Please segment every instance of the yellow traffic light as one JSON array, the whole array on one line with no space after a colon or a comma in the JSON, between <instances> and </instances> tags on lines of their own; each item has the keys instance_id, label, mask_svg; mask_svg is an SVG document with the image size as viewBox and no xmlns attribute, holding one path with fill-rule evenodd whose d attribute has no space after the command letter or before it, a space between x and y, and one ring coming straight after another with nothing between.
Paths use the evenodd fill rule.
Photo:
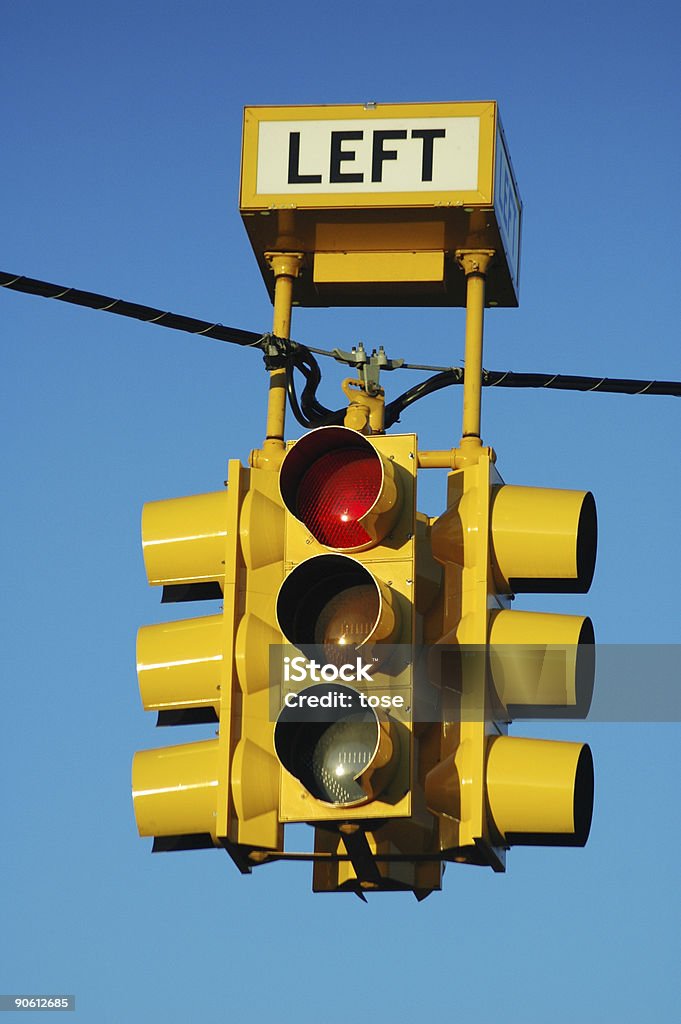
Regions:
<instances>
[{"instance_id":1,"label":"yellow traffic light","mask_svg":"<svg viewBox=\"0 0 681 1024\"><path fill-rule=\"evenodd\" d=\"M298 752L313 744L319 730L318 715L304 698L318 664L322 681L337 680L356 684L343 691L352 708L330 708L332 732L365 749L365 731L383 735L371 707L361 704L365 696L388 702L393 716L393 729L403 737L390 743L402 748L391 783L370 792L372 818L409 816L410 797L409 710L411 703L411 659L403 656L413 643L414 541L416 447L414 436L368 438L347 427L321 427L304 436L289 449L281 465L279 477L281 495L287 511L285 555L286 575L275 602L277 621L290 652L285 655L288 666L299 652L305 657L294 664L307 667L295 686L288 672L283 673L282 708L276 727L277 748L283 767L280 813L283 821L337 821L368 816L363 808L330 798L321 799L321 790L296 763ZM364 761L354 777L358 786L364 774ZM328 743L328 728L318 742Z\"/></svg>"},{"instance_id":2,"label":"yellow traffic light","mask_svg":"<svg viewBox=\"0 0 681 1024\"><path fill-rule=\"evenodd\" d=\"M414 767L419 748L413 722L415 645L421 640L421 617L417 612L420 545L427 521L415 512L416 438L411 436L364 435L346 426L316 428L290 447L280 468L280 491L286 510L285 576L276 603L277 620L287 646L283 657L280 708L275 727L275 750L282 765L280 803L281 821L303 821L315 825L314 891L409 888L424 893L440 886L440 865L406 860L412 849L425 849L424 831L432 835L432 817L414 801ZM431 600L437 587L429 587Z\"/></svg>"},{"instance_id":3,"label":"yellow traffic light","mask_svg":"<svg viewBox=\"0 0 681 1024\"><path fill-rule=\"evenodd\" d=\"M514 717L577 718L588 714L594 682L594 633L587 617L510 610L514 593L585 593L591 584L596 554L596 510L591 493L506 486L498 475L489 449L479 448L478 460L450 473L447 511L432 524L432 554L443 564L445 579L440 636L435 652L440 651L441 720L436 761L425 773L424 786L428 805L439 818L441 852L448 859L486 864L503 871L506 849L514 845L584 845L589 833L593 802L593 766L590 751L584 744L507 737L507 724Z\"/></svg>"},{"instance_id":4,"label":"yellow traffic light","mask_svg":"<svg viewBox=\"0 0 681 1024\"><path fill-rule=\"evenodd\" d=\"M191 600L224 595L229 531L234 531L238 512L227 491L150 503L143 508L142 535L145 564L150 584L164 586L164 600ZM158 711L158 725L219 720L224 652L222 615L211 616L143 627L138 632L137 657L140 692L144 709ZM154 850L217 845L215 793L219 774L218 741L213 739L136 753L133 763L133 802L140 835L154 837Z\"/></svg>"},{"instance_id":5,"label":"yellow traffic light","mask_svg":"<svg viewBox=\"0 0 681 1024\"><path fill-rule=\"evenodd\" d=\"M164 601L223 600L220 613L141 627L136 648L142 705L158 713L158 725L217 724L217 737L137 753L133 765L133 796L139 834L154 837L154 850L224 847L241 870L285 856L283 834L286 823L305 822L315 828L313 887L315 891L408 889L420 898L440 887L444 862L460 860L504 870L506 850L515 845L583 845L588 838L593 804L593 763L585 744L508 737L511 718L577 718L587 714L595 681L593 625L585 616L514 610L514 593L586 592L596 561L596 512L589 493L505 486L495 468L493 452L483 448L448 475L448 510L434 521L416 512L417 443L415 435L365 435L346 426L314 429L281 453L247 469L232 460L225 492L148 504L143 512L143 547L149 582L163 587Z\"/></svg>"},{"instance_id":6,"label":"yellow traffic light","mask_svg":"<svg viewBox=\"0 0 681 1024\"><path fill-rule=\"evenodd\" d=\"M154 837L154 850L186 849L204 846L224 846L242 870L247 870L253 850L281 850L283 845L278 815L279 764L274 754L269 707L269 667L265 643L283 641L274 621L274 601L283 576L283 508L278 493L276 472L244 469L238 461L231 461L227 490L210 494L149 503L144 507L142 519L143 550L149 583L164 586L164 601L222 600L221 614L141 627L137 638L137 663L141 697L145 709L158 711L158 724L217 723L218 738L136 753L133 763L133 802L140 835Z\"/></svg>"}]
</instances>

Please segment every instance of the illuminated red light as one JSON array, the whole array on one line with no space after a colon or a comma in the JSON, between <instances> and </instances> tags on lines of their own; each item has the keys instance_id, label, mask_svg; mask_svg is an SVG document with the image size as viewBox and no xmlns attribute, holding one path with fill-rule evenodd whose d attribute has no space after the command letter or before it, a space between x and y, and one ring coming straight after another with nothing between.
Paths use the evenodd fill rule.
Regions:
<instances>
[{"instance_id":1,"label":"illuminated red light","mask_svg":"<svg viewBox=\"0 0 681 1024\"><path fill-rule=\"evenodd\" d=\"M327 546L338 549L350 549L365 545L371 538L359 521L372 507L380 492L382 481L382 466L375 454L358 448L340 448L329 451L315 460L303 475L297 491L296 514L318 541Z\"/></svg>"}]
</instances>

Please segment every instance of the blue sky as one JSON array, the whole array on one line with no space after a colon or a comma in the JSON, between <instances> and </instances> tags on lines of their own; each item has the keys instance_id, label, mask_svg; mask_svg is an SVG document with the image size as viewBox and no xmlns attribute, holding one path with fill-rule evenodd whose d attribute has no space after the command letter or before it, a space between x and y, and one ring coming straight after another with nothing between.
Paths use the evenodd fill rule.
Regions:
<instances>
[{"instance_id":1,"label":"blue sky","mask_svg":"<svg viewBox=\"0 0 681 1024\"><path fill-rule=\"evenodd\" d=\"M678 1000L679 725L674 723L534 723L528 734L588 740L595 756L597 792L592 836L585 850L511 850L507 875L452 864L442 891L419 905L407 894L379 894L365 906L352 896L312 896L307 865L267 866L244 879L219 851L155 857L137 836L128 786L133 751L180 740L159 738L139 702L134 665L135 629L165 616L144 576L139 529L140 506L147 500L219 489L228 457L245 459L263 441L266 378L257 353L5 290L1 294L5 499L2 505L4 650L2 912L1 992L75 992L82 1022L183 1020L200 1016L291 1022L502 1016L510 1023L670 1019ZM446 3L261 4L237 9L225 3L4 3L0 44L3 120L0 190L2 269L258 331L271 328L271 307L237 211L242 107L253 104L498 99L524 206L520 308L492 310L486 319L485 364L489 368L680 380L678 299L680 53L678 7L670 3L487 4L480 9ZM483 434L507 483L592 489L599 511L599 555L594 586L585 597L523 598L522 607L590 614L601 643L679 644L679 399L498 390L483 395ZM462 310L350 309L297 311L292 336L321 348L384 345L391 357L448 365L463 361ZM411 407L401 421L426 447L449 447L460 434L460 390L449 389ZM445 479L436 471L419 478L419 507L434 516L444 507ZM323 402L340 405L341 366L324 364ZM392 398L417 378L385 379Z\"/></svg>"}]
</instances>

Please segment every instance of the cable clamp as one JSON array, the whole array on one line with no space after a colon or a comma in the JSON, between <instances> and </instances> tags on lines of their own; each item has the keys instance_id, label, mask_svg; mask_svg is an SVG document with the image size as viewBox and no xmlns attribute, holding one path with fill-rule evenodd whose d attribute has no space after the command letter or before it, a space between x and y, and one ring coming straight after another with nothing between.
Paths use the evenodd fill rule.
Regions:
<instances>
[{"instance_id":1,"label":"cable clamp","mask_svg":"<svg viewBox=\"0 0 681 1024\"><path fill-rule=\"evenodd\" d=\"M291 353L298 348L296 343L284 338L278 337L270 333L266 333L249 347L260 347L263 351L263 357L266 369L269 371L284 368L288 363Z\"/></svg>"}]
</instances>

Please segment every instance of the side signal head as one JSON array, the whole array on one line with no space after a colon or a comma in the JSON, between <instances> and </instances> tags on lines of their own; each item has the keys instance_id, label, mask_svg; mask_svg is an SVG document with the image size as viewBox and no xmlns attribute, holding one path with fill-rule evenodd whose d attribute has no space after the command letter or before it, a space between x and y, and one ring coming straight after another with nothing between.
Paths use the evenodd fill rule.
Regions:
<instances>
[{"instance_id":1,"label":"side signal head","mask_svg":"<svg viewBox=\"0 0 681 1024\"><path fill-rule=\"evenodd\" d=\"M289 512L301 522L320 544L342 551L359 551L375 545L389 532L398 511L398 495L392 464L383 458L364 436L348 427L320 427L301 438L286 455L280 470L280 487L283 500Z\"/></svg>"}]
</instances>

